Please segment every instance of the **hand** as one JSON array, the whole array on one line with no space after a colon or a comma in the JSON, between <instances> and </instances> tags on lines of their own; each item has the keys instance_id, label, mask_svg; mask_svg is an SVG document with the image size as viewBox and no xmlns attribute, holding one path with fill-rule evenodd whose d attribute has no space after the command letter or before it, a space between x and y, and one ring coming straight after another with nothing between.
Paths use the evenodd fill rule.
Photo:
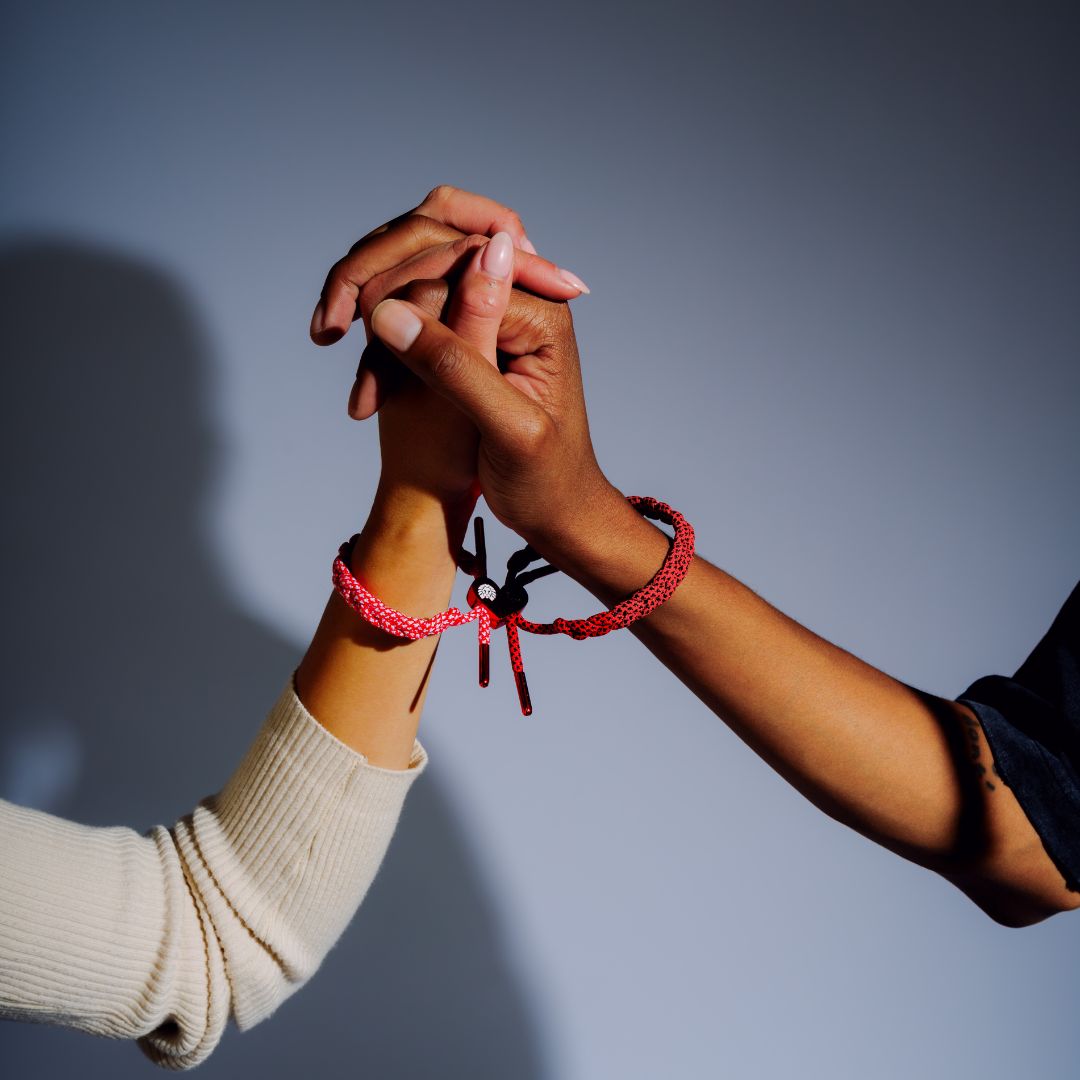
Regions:
<instances>
[{"instance_id":1,"label":"hand","mask_svg":"<svg viewBox=\"0 0 1080 1080\"><path fill-rule=\"evenodd\" d=\"M451 401L479 432L478 477L483 494L496 517L557 564L575 531L634 512L599 469L590 439L573 324L568 306L508 290L504 312L493 339L506 358L502 376L482 351L436 317L449 295L452 305L462 285L452 289L443 281L419 281L410 283L374 310L370 323L376 338L432 389ZM490 307L487 320L494 320L496 312ZM381 348L373 342L368 351Z\"/></svg>"},{"instance_id":2,"label":"hand","mask_svg":"<svg viewBox=\"0 0 1080 1080\"><path fill-rule=\"evenodd\" d=\"M369 357L367 368L393 376L394 389L378 414L382 465L381 489L422 491L466 516L478 497L477 468L478 434L467 415L448 405L442 397L384 351L369 347L364 354ZM511 280L516 255L510 234L502 232L470 249L469 260L448 300L444 289L429 310L431 318L445 317L446 324L497 375L497 344L500 321L511 292ZM377 351L384 353L381 361L370 359ZM393 320L393 308L385 318Z\"/></svg>"},{"instance_id":3,"label":"hand","mask_svg":"<svg viewBox=\"0 0 1080 1080\"><path fill-rule=\"evenodd\" d=\"M383 446L383 475L368 520L353 546L350 567L354 575L390 606L422 618L445 609L451 594L458 556L476 495L475 464L477 434L472 424L408 371L412 386L390 400L380 416L380 435ZM374 765L400 769L408 766L436 646L435 637L407 643L387 636L356 616L335 592L296 675L297 693L310 711L337 737L362 751ZM497 330L509 295L514 251L510 235L501 232L473 253L445 313L449 324L495 372ZM444 288L436 309L441 312L447 295Z\"/></svg>"},{"instance_id":4,"label":"hand","mask_svg":"<svg viewBox=\"0 0 1080 1080\"><path fill-rule=\"evenodd\" d=\"M356 318L363 318L370 339L370 313L385 296L410 280L440 277L497 231L509 233L517 250L513 282L535 293L556 300L570 299L589 291L579 277L537 256L518 216L510 209L484 197L442 185L434 189L419 206L364 236L329 272L311 321L310 336L317 345L329 345L343 338ZM371 370L362 360L350 398L350 415L362 420L376 412L393 388L385 370Z\"/></svg>"}]
</instances>

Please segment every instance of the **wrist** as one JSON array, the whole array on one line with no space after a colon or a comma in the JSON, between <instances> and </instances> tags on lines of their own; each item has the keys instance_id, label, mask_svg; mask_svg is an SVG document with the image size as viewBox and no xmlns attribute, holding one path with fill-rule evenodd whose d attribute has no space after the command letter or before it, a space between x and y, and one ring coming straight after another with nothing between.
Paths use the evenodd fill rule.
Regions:
<instances>
[{"instance_id":1,"label":"wrist","mask_svg":"<svg viewBox=\"0 0 1080 1080\"><path fill-rule=\"evenodd\" d=\"M620 492L605 480L604 488L579 501L579 510L573 519L554 523L532 545L546 559L606 603L614 603L647 584L661 566L670 548L670 538L638 513Z\"/></svg>"},{"instance_id":2,"label":"wrist","mask_svg":"<svg viewBox=\"0 0 1080 1080\"><path fill-rule=\"evenodd\" d=\"M434 637L414 641L393 637L363 620L336 592L331 595L314 638L296 673L296 691L307 709L338 738L365 754L372 764L393 769L408 767L437 641ZM387 482L382 478L367 521L353 546L349 562L353 575L389 606L417 618L428 618L446 610L452 591L460 542L472 508L472 500L441 501L422 489Z\"/></svg>"},{"instance_id":3,"label":"wrist","mask_svg":"<svg viewBox=\"0 0 1080 1080\"><path fill-rule=\"evenodd\" d=\"M426 489L388 480L385 476L380 479L362 534L378 534L396 542L412 547L425 545L432 548L441 547L452 541L455 557L476 504L478 493L476 488L452 497L436 495Z\"/></svg>"},{"instance_id":4,"label":"wrist","mask_svg":"<svg viewBox=\"0 0 1080 1080\"><path fill-rule=\"evenodd\" d=\"M389 604L418 617L427 617L446 606L457 571L457 558L476 500L471 496L451 501L440 499L423 490L380 482L366 523L353 547L350 563L352 573Z\"/></svg>"}]
</instances>

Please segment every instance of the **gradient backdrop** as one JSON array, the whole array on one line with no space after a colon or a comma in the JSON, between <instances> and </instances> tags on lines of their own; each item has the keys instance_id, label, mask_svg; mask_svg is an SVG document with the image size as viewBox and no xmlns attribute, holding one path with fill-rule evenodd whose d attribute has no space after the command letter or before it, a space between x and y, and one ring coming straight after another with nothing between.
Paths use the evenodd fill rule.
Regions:
<instances>
[{"instance_id":1,"label":"gradient backdrop","mask_svg":"<svg viewBox=\"0 0 1080 1080\"><path fill-rule=\"evenodd\" d=\"M1076 6L1066 4L821 3L509 4L424 2L393 4L5 4L2 18L3 598L2 794L93 824L170 822L224 782L301 653L326 599L330 557L364 515L379 470L375 426L350 423L344 405L361 342L354 335L325 353L307 342L307 324L326 269L358 237L444 181L494 195L518 209L541 250L586 278L594 293L574 303L597 453L622 490L662 497L689 515L704 553L810 627L910 683L950 696L984 673L1014 671L1078 578L1080 156ZM444 641L422 733L432 759L367 903L314 982L248 1035L231 1031L200 1076L558 1079L1067 1077L1078 1074L1077 915L1016 932L995 926L948 885L828 820L793 793L627 634L582 644L550 639L525 642L537 714L523 721L501 662L488 693L475 688L473 637L462 632ZM136 1047L43 1027L0 1025L0 1073L6 1078L129 1078L151 1074ZM568 583L538 587L537 614L587 613L596 603ZM496 558L517 545L493 529Z\"/></svg>"}]
</instances>

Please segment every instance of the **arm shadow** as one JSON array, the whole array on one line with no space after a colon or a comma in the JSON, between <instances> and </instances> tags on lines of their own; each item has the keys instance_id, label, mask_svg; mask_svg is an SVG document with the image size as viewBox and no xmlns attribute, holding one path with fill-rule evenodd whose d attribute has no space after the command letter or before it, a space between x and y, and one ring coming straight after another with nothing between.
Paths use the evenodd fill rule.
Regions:
<instances>
[{"instance_id":1,"label":"arm shadow","mask_svg":"<svg viewBox=\"0 0 1080 1080\"><path fill-rule=\"evenodd\" d=\"M167 274L128 255L55 237L33 236L11 239L0 248L3 340L8 381L3 428L6 514L3 547L5 705L0 716L0 795L90 824L148 826L173 820L219 786L242 754L299 658L301 649L239 608L206 540L204 496L219 464L219 446L204 392L213 353L185 292ZM241 1036L232 1028L199 1076L448 1078L533 1080L546 1074L527 988L511 968L494 902L437 773L431 768L414 788L384 866L362 908L315 978L267 1021ZM147 1076L153 1068L133 1046L95 1039L65 1028L0 1024L0 1076L70 1078Z\"/></svg>"}]
</instances>

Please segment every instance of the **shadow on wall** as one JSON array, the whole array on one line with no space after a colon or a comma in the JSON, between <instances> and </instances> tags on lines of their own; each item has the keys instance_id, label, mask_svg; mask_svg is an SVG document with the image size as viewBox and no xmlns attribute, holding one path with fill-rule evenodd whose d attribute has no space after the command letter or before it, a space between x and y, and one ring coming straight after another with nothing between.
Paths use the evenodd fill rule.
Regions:
<instances>
[{"instance_id":1,"label":"shadow on wall","mask_svg":"<svg viewBox=\"0 0 1080 1080\"><path fill-rule=\"evenodd\" d=\"M224 782L300 657L300 649L237 609L202 537L202 498L218 458L202 395L210 352L182 291L162 273L120 255L52 240L24 239L0 249L6 387L3 425L5 528L3 533L4 703L0 724L1 794L89 824L128 824L142 831L158 821L172 821ZM242 1036L232 1029L198 1075L281 1077L532 1078L542 1076L541 1051L523 992L505 963L492 907L437 778L429 772L414 788L385 864L358 916L311 983L260 1026ZM146 1076L153 1068L136 1048L61 1029L0 1023L0 1075L12 1079Z\"/></svg>"}]
</instances>

